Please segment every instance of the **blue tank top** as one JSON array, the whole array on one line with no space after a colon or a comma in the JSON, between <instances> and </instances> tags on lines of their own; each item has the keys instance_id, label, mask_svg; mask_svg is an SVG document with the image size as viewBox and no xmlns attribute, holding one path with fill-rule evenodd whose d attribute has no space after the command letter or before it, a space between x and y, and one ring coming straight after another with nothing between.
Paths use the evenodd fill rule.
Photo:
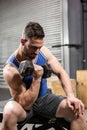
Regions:
<instances>
[{"instance_id":1,"label":"blue tank top","mask_svg":"<svg viewBox=\"0 0 87 130\"><path fill-rule=\"evenodd\" d=\"M49 89L47 85L47 81L46 78L42 78L41 82L40 89L38 97L42 97L43 96L50 91L49 90ZM47 62L46 58L42 52L39 52L35 59L35 62L34 63L38 65L41 65L46 63ZM19 68L19 64L20 64L14 56L14 54L12 54L7 61L6 64L9 64L7 63L11 64L16 67L17 70ZM25 83L26 87L27 90L30 86L32 82L32 76L26 76L24 77L23 78L23 82Z\"/></svg>"}]
</instances>

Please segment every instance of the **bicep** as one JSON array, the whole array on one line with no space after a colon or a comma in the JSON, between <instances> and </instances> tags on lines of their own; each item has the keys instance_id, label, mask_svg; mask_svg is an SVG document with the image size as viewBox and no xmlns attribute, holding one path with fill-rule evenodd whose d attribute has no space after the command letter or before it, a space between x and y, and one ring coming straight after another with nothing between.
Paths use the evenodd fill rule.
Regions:
<instances>
[{"instance_id":1,"label":"bicep","mask_svg":"<svg viewBox=\"0 0 87 130\"><path fill-rule=\"evenodd\" d=\"M57 58L55 57L47 47L43 46L41 50L44 55L45 55L47 59L47 63L50 64L50 65L52 69L53 73L57 74L57 75L63 71L64 71L64 70Z\"/></svg>"},{"instance_id":2,"label":"bicep","mask_svg":"<svg viewBox=\"0 0 87 130\"><path fill-rule=\"evenodd\" d=\"M51 56L51 61L50 59L48 63L51 65L51 66L53 73L58 75L63 72L63 68L57 59L53 56Z\"/></svg>"},{"instance_id":3,"label":"bicep","mask_svg":"<svg viewBox=\"0 0 87 130\"><path fill-rule=\"evenodd\" d=\"M50 54L48 60L48 64L50 64L53 72L54 74L58 75L64 71L63 67L62 66L58 60L54 55Z\"/></svg>"},{"instance_id":4,"label":"bicep","mask_svg":"<svg viewBox=\"0 0 87 130\"><path fill-rule=\"evenodd\" d=\"M8 68L7 66L4 70L3 72L3 75L5 79L9 86L10 86L10 92L12 96L19 104L22 105L25 109L27 107L30 108L33 104L36 98L37 95L36 93L37 93L37 91L36 92L33 92L33 90L36 90L32 88L36 88L34 87L35 85L32 85L33 83L31 84L30 88L28 90L26 90L26 87L25 84L23 83L21 75L19 73L14 67L10 67ZM35 93L34 95L36 94L36 96L33 96L33 93ZM34 83L35 84L35 83ZM32 86L33 86L33 87ZM31 89L30 88L31 88Z\"/></svg>"},{"instance_id":5,"label":"bicep","mask_svg":"<svg viewBox=\"0 0 87 130\"><path fill-rule=\"evenodd\" d=\"M23 88L24 85L22 81L22 79L19 73L16 69L17 68L15 68L11 66L7 65L4 69L3 72L3 76L8 85L9 85L11 94L14 98L16 94L17 95L22 93L23 90L24 92L24 86Z\"/></svg>"}]
</instances>

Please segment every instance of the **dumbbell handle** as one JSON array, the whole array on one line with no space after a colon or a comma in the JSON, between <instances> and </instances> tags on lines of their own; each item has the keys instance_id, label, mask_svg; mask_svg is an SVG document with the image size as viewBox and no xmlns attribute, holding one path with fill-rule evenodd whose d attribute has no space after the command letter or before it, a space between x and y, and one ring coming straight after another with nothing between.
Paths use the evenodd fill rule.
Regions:
<instances>
[{"instance_id":1,"label":"dumbbell handle","mask_svg":"<svg viewBox=\"0 0 87 130\"><path fill-rule=\"evenodd\" d=\"M44 70L43 76L41 77L46 78L47 78L51 77L52 71L50 64L46 64L42 65L42 66Z\"/></svg>"}]
</instances>

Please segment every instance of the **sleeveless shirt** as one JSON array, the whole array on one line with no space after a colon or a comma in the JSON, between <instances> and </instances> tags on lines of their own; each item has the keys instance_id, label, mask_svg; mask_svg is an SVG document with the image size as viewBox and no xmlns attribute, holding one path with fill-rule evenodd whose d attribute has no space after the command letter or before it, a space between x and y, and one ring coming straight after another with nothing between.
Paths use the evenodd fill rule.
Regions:
<instances>
[{"instance_id":1,"label":"sleeveless shirt","mask_svg":"<svg viewBox=\"0 0 87 130\"><path fill-rule=\"evenodd\" d=\"M46 78L42 78L41 80L40 89L38 97L42 97L43 96L49 92L49 89L47 85L47 79ZM47 60L44 54L40 51L36 57L34 63L38 65L41 65L46 64ZM8 59L6 62L6 64L11 64L18 70L20 64L16 58L15 57L13 53ZM32 76L24 76L23 79L24 84L25 82L26 88L27 90L30 86L32 82Z\"/></svg>"}]
</instances>

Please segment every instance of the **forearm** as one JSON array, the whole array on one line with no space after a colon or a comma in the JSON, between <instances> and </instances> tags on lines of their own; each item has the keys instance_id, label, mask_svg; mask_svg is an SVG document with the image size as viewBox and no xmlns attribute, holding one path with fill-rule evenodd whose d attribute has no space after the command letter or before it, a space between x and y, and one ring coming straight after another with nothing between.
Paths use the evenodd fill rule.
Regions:
<instances>
[{"instance_id":1,"label":"forearm","mask_svg":"<svg viewBox=\"0 0 87 130\"><path fill-rule=\"evenodd\" d=\"M18 104L22 104L20 105L23 106L24 109L28 109L32 107L32 106L36 100L38 96L39 90L40 89L41 77L37 78L39 79L34 79L33 77L33 81L29 89L26 90L21 93L20 95L16 96L16 100L20 103Z\"/></svg>"},{"instance_id":2,"label":"forearm","mask_svg":"<svg viewBox=\"0 0 87 130\"><path fill-rule=\"evenodd\" d=\"M73 92L72 87L71 81L67 73L66 72L62 72L64 73L60 75L60 79L61 79L62 86L67 96L74 96Z\"/></svg>"}]
</instances>

